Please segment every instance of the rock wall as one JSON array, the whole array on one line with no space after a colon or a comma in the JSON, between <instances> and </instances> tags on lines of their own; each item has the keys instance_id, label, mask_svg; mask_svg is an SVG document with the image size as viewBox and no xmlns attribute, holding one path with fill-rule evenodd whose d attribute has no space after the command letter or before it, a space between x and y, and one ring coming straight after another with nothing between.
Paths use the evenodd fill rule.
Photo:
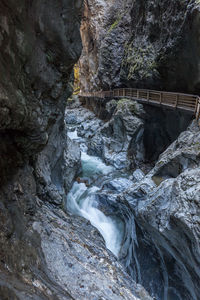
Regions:
<instances>
[{"instance_id":1,"label":"rock wall","mask_svg":"<svg viewBox=\"0 0 200 300\"><path fill-rule=\"evenodd\" d=\"M141 0L129 1L116 0L114 1L88 1L86 12L92 12L86 16L82 29L82 36L84 36L83 44L85 51L80 59L82 89L86 91L88 90L103 89L105 90L116 87L127 87L150 88L161 90L178 91L196 93L200 93L200 76L199 61L200 41L199 36L200 8L198 0L187 1L178 0L174 2L169 2L165 0L159 1L139 1ZM84 53L89 53L90 60L88 62ZM93 41L94 47L90 46L89 41ZM97 18L98 13L101 12L101 19Z\"/></svg>"},{"instance_id":2,"label":"rock wall","mask_svg":"<svg viewBox=\"0 0 200 300\"><path fill-rule=\"evenodd\" d=\"M64 166L64 149L65 137L63 117L66 99L72 93L68 85L72 69L81 52L81 41L79 31L79 25L78 12L81 13L81 1L63 1L59 4L53 1L41 4L37 1L19 2L8 1L7 3L1 2L0 46L1 50L0 59L0 70L2 75L0 83L0 129L1 139L0 154L1 180L6 180L8 175L12 174L31 157L31 163L36 171L35 175L46 190L50 184L49 177L53 188L62 196L64 189L64 184L60 181L59 187L55 177L62 179L65 170L60 166ZM62 174L52 174L55 169ZM40 150L40 156L36 155Z\"/></svg>"},{"instance_id":3,"label":"rock wall","mask_svg":"<svg viewBox=\"0 0 200 300\"><path fill-rule=\"evenodd\" d=\"M81 39L79 30L82 7L82 1L52 1L1 1L0 6L0 71L2 75L0 81L0 176L1 236L0 240L1 258L1 274L0 299L29 299L32 293L36 300L47 294L39 286L35 285L35 291L31 292L34 274L33 267L37 268L42 259L40 244L40 237L32 230L31 221L42 202L46 200L61 205L66 193L65 174L67 166L66 152L68 145L66 141L64 122L64 114L66 99L71 93L69 82L74 63L78 60L81 52ZM75 171L78 163L78 158L74 160ZM15 273L13 282L9 279ZM72 182L73 178L67 180Z\"/></svg>"},{"instance_id":4,"label":"rock wall","mask_svg":"<svg viewBox=\"0 0 200 300\"><path fill-rule=\"evenodd\" d=\"M186 131L182 133L174 143L172 143L160 157L154 168L143 179L136 182L132 187L127 190L121 198L122 203L126 203L132 211L136 225L135 234L138 240L135 240L136 249L135 254L139 266L135 274L140 278L139 282L149 289L151 295L157 296L162 299L199 299L199 270L198 266L199 262L199 211L200 189L199 173L200 169L199 151L200 151L198 140L200 135L199 128L194 122ZM136 264L134 258L129 267ZM149 282L149 274L151 274L151 282Z\"/></svg>"}]
</instances>

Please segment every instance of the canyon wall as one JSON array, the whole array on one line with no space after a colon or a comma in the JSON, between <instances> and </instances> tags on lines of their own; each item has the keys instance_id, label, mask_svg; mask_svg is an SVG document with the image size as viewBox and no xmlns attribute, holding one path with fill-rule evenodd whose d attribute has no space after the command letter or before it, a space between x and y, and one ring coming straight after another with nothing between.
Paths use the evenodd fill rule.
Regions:
<instances>
[{"instance_id":1,"label":"canyon wall","mask_svg":"<svg viewBox=\"0 0 200 300\"><path fill-rule=\"evenodd\" d=\"M24 1L2 0L0 4L0 115L0 254L0 299L27 300L40 300L49 299L53 300L80 299L130 299L134 300L143 299L151 299L142 287L138 285L129 277L113 255L106 251L103 239L93 227L81 218L71 216L63 212L62 207L67 192L70 188L80 166L80 148L67 137L64 119L65 107L67 99L72 92L73 79L72 70L81 53L80 20L82 12L82 0L45 1L33 0Z\"/></svg>"},{"instance_id":2,"label":"canyon wall","mask_svg":"<svg viewBox=\"0 0 200 300\"><path fill-rule=\"evenodd\" d=\"M1 232L0 243L1 255L0 272L1 276L0 299L28 299L33 296L37 300L49 295L44 287L48 285L47 280L42 289L39 283L34 286L33 281L39 279L40 275L45 282L42 272L46 272L45 267L36 275L38 267L43 259L39 236L33 229L31 224L36 213L40 208L42 201L48 201L61 205L66 193L65 186L65 172L67 165L66 151L68 146L66 141L64 123L64 115L66 99L70 95L72 90L69 84L74 63L78 60L82 48L79 30L82 5L82 1L40 1L0 1L0 70L1 74L0 85L0 175L0 209L1 219L0 224Z\"/></svg>"},{"instance_id":3,"label":"canyon wall","mask_svg":"<svg viewBox=\"0 0 200 300\"><path fill-rule=\"evenodd\" d=\"M160 1L142 1L138 0L132 1L127 0L103 1L92 1L88 0L85 10L85 19L83 20L82 31L84 51L80 61L82 90L106 90L118 87L133 87L185 92L195 93L199 93L200 89L200 73L199 64L200 42L200 35L199 30L200 26L200 10L199 1L195 0L189 1L185 1L178 0L170 3L164 0ZM89 55L88 61L85 54ZM97 15L101 15L100 19Z\"/></svg>"},{"instance_id":4,"label":"canyon wall","mask_svg":"<svg viewBox=\"0 0 200 300\"><path fill-rule=\"evenodd\" d=\"M62 180L64 172L64 151L65 135L63 121L66 100L72 91L69 85L70 77L73 67L81 52L81 41L79 31L79 27L81 11L81 1L63 1L59 5L54 0L41 4L37 1L19 2L1 2L1 19L0 46L1 50L0 59L1 80L0 85L0 130L1 140L0 153L1 181L6 182L7 178L27 163L34 168L37 180L44 190L54 191L61 202L64 191L64 184Z\"/></svg>"}]
</instances>

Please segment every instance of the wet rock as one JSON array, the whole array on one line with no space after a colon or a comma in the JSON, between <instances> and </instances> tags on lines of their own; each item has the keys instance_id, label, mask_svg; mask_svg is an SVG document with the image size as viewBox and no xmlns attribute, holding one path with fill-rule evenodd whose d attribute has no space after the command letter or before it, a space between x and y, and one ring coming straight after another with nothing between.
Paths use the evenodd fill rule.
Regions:
<instances>
[{"instance_id":1,"label":"wet rock","mask_svg":"<svg viewBox=\"0 0 200 300\"><path fill-rule=\"evenodd\" d=\"M139 169L138 169L134 171L132 175L132 180L135 182L141 181L144 177L145 176L143 172Z\"/></svg>"},{"instance_id":2,"label":"wet rock","mask_svg":"<svg viewBox=\"0 0 200 300\"><path fill-rule=\"evenodd\" d=\"M96 117L94 113L89 110L82 107L78 107L80 108L70 109L66 109L65 116L65 122L69 125L76 125L76 129L79 136L87 139L93 137L98 129L102 126L103 122L97 118Z\"/></svg>"},{"instance_id":3,"label":"wet rock","mask_svg":"<svg viewBox=\"0 0 200 300\"><path fill-rule=\"evenodd\" d=\"M197 142L199 135L199 129L194 122L160 157L160 159L153 170L147 174L144 178L130 187L119 197L118 201L126 204L132 211L136 225L134 236L137 235L136 250L135 255L136 255L139 268L134 271L135 276L141 276L141 283L146 287L150 294L160 298L169 297L173 299L198 299L199 289L198 283L200 274L197 267L199 259L199 248L198 244L199 234L199 225L198 221L200 196L199 165L199 150ZM161 281L156 274L152 275L152 282L150 287L147 278L153 267L159 270ZM183 163L186 156L188 164L183 167ZM130 263L130 267L134 263Z\"/></svg>"},{"instance_id":4,"label":"wet rock","mask_svg":"<svg viewBox=\"0 0 200 300\"><path fill-rule=\"evenodd\" d=\"M58 285L60 289L67 297L77 299L95 299L103 297L107 299L151 299L140 285L136 285L133 281L124 271L123 267L119 264L114 256L106 251L103 240L99 233L86 221L79 217L74 218L67 215L63 212L58 210L53 210L43 207L38 214L37 219L33 224L33 228L37 231L41 238L41 247L44 254L44 258L48 268L49 276L53 278L54 285ZM61 293L59 293L58 299L65 299Z\"/></svg>"},{"instance_id":5,"label":"wet rock","mask_svg":"<svg viewBox=\"0 0 200 300\"><path fill-rule=\"evenodd\" d=\"M132 181L125 178L116 178L112 180L103 185L103 189L104 188L111 190L116 193L120 193L130 187L133 183Z\"/></svg>"},{"instance_id":6,"label":"wet rock","mask_svg":"<svg viewBox=\"0 0 200 300\"><path fill-rule=\"evenodd\" d=\"M189 168L194 168L200 166L200 143L199 145L200 134L198 125L195 120L188 128L187 130L181 133L177 140L168 147L165 152L160 155L159 159L151 173L152 176L164 178L169 177L177 177L180 173Z\"/></svg>"},{"instance_id":7,"label":"wet rock","mask_svg":"<svg viewBox=\"0 0 200 300\"><path fill-rule=\"evenodd\" d=\"M142 106L136 102L126 99L121 99L117 104L117 106L113 114L111 119L102 126L91 140L89 144L89 149L90 153L95 153L103 158L107 163L115 166L115 168L120 169L128 168L142 160L144 151L143 150L142 132L143 130L143 121L141 118L143 114Z\"/></svg>"},{"instance_id":8,"label":"wet rock","mask_svg":"<svg viewBox=\"0 0 200 300\"><path fill-rule=\"evenodd\" d=\"M81 155L80 148L79 144L75 141L74 141L69 138L67 138L67 149L65 149L65 157L66 155L65 162L65 166L66 170L65 175L65 191L68 192L72 186L74 180L80 172L81 168Z\"/></svg>"},{"instance_id":9,"label":"wet rock","mask_svg":"<svg viewBox=\"0 0 200 300\"><path fill-rule=\"evenodd\" d=\"M42 202L50 202L49 207L61 204L66 195L65 184L66 165L65 160L65 151L67 147L64 122L64 112L67 99L72 92L70 81L74 64L78 59L82 48L79 30L82 1L76 0L42 2L38 1L9 1L0 2L0 71L3 75L0 80L0 193L0 228L0 250L1 254L0 267L0 299L36 299L68 299L72 298L58 287L54 286L52 278L48 274L40 244L40 236L32 229L32 223L37 211L41 209Z\"/></svg>"}]
</instances>

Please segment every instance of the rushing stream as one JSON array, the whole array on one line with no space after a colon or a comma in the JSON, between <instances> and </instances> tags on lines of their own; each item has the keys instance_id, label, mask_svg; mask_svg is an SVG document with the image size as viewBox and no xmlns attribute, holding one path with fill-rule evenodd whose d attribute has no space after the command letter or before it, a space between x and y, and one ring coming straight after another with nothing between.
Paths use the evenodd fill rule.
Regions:
<instances>
[{"instance_id":1,"label":"rushing stream","mask_svg":"<svg viewBox=\"0 0 200 300\"><path fill-rule=\"evenodd\" d=\"M66 206L66 210L72 214L89 220L92 225L98 229L99 233L103 236L106 246L118 259L132 278L138 283L144 286L155 300L174 300L183 299L179 290L182 284L182 279L174 275L173 267L176 256L178 252L173 253L172 248L167 249L168 244L155 229L157 225L147 223L148 218L156 223L159 219L155 212L154 200L159 199L158 207L165 215L169 205L164 199L169 196L164 184L159 187L155 183L150 177L144 175L140 169L136 169L133 173L127 171L123 168L118 169L117 164L119 159L124 157L122 152L113 163L112 157L115 153L114 146L120 147L120 143L113 141L113 150L109 152L110 156L102 156L109 162L115 166L107 165L98 157L93 155L97 154L100 155L101 148L107 155L107 147L101 147L101 143L105 144L110 142L111 129L104 135L102 130L109 129L86 110L79 110L69 111L66 120L67 125L69 142L77 149L77 145L73 145L73 143L79 143L81 151L81 167L77 178L67 196ZM184 265L178 260L174 265L185 274L184 285L187 285L191 294L193 293L192 283ZM155 222L151 217L152 212L155 217ZM199 299L192 295L191 299ZM175 233L174 238L176 242L177 235ZM156 195L157 190L162 193ZM165 233L169 234L166 229L164 227ZM165 218L160 218L163 223ZM159 226L165 226L159 223Z\"/></svg>"},{"instance_id":2,"label":"rushing stream","mask_svg":"<svg viewBox=\"0 0 200 300\"><path fill-rule=\"evenodd\" d=\"M73 186L70 192L68 193L66 207L69 212L75 215L81 216L89 220L94 227L96 227L103 237L105 241L106 247L117 256L120 250L123 237L124 233L123 222L118 218L114 218L106 215L98 208L98 204L96 194L101 192L102 187L104 182L108 179L108 175L112 177L112 172L114 172L114 168L103 163L101 159L97 157L88 155L87 152L87 147L83 141L78 137L76 130L68 132L68 137L79 142L82 150L81 155L81 159L82 171L79 178L79 182L74 182Z\"/></svg>"}]
</instances>

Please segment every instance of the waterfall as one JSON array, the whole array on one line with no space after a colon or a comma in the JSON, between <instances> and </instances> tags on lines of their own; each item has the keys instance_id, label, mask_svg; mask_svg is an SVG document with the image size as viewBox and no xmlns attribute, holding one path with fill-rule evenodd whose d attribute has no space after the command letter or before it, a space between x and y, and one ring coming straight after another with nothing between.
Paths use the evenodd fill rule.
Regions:
<instances>
[{"instance_id":1,"label":"waterfall","mask_svg":"<svg viewBox=\"0 0 200 300\"><path fill-rule=\"evenodd\" d=\"M97 228L103 237L105 241L106 247L117 256L119 252L121 245L122 237L122 233L121 231L122 225L120 221L114 220L110 217L106 215L96 207L95 197L95 193L99 189L96 187L87 188L84 183L79 183L75 182L72 188L67 197L67 210L73 214L81 216L90 221L93 226Z\"/></svg>"},{"instance_id":2,"label":"waterfall","mask_svg":"<svg viewBox=\"0 0 200 300\"><path fill-rule=\"evenodd\" d=\"M106 247L116 256L118 256L120 250L123 237L123 223L120 219L116 217L114 218L106 215L98 208L98 204L95 197L96 193L100 191L100 188L94 185L89 187L87 187L85 183L81 182L75 182L72 188L67 196L66 207L67 211L75 215L81 216L90 221L93 226L96 227L103 237L105 241ZM84 149L81 154L82 174L81 173L82 178L86 178L89 179L95 176L105 176L113 171L113 167L106 165L99 157L91 156L86 153L87 147L81 144L81 149ZM73 132L69 132L68 135L71 139L76 139L78 138L76 130Z\"/></svg>"}]
</instances>

